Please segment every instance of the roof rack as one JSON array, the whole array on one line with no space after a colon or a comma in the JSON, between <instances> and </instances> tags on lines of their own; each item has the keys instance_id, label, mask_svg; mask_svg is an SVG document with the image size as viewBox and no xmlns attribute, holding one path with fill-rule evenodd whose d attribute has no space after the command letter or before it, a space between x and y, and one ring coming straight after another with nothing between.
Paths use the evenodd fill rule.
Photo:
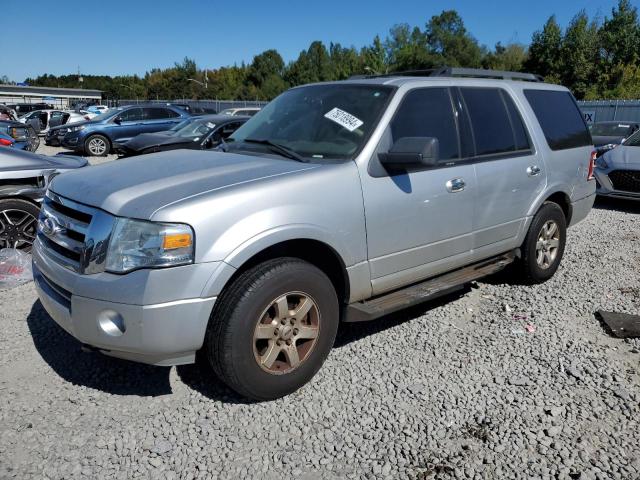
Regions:
<instances>
[{"instance_id":1,"label":"roof rack","mask_svg":"<svg viewBox=\"0 0 640 480\"><path fill-rule=\"evenodd\" d=\"M403 71L384 74L368 75L359 75L350 77L350 79L359 79L389 77L404 76L435 77L456 77L479 78L526 81L533 82L543 82L544 80L542 76L536 74L494 70L453 67L442 67L433 69Z\"/></svg>"}]
</instances>

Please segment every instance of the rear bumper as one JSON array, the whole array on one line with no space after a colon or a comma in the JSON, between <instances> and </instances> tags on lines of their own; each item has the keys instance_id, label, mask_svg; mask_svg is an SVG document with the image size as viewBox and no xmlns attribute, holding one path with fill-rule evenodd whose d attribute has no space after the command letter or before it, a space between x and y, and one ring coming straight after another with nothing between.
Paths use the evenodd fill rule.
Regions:
<instances>
[{"instance_id":1,"label":"rear bumper","mask_svg":"<svg viewBox=\"0 0 640 480\"><path fill-rule=\"evenodd\" d=\"M570 226L574 225L585 219L588 215L592 208L596 197L595 193L576 201L571 203L571 217Z\"/></svg>"},{"instance_id":2,"label":"rear bumper","mask_svg":"<svg viewBox=\"0 0 640 480\"><path fill-rule=\"evenodd\" d=\"M93 347L110 356L156 365L175 365L195 362L195 354L202 346L209 318L216 298L183 298L161 303L141 304L116 302L110 299L100 299L79 295L69 290L69 275L78 276L49 260L39 249L39 242L35 242L33 253L33 270L35 286L43 307L56 323L81 342ZM128 282L127 276L116 276L98 273L105 278L97 280L88 278L98 275L88 275L79 281L103 282L102 289L97 289L96 294L114 287L113 282ZM171 282L172 270L167 268L163 273L164 281ZM137 288L143 290L154 281L146 285L133 282L129 290ZM179 278L173 283L179 286ZM194 276L200 276L194 271Z\"/></svg>"}]
</instances>

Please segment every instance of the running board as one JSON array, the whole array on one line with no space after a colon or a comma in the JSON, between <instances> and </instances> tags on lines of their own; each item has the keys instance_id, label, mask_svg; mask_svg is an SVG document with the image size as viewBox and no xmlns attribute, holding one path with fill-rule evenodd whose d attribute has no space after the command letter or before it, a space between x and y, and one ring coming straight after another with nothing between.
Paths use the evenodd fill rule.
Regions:
<instances>
[{"instance_id":1,"label":"running board","mask_svg":"<svg viewBox=\"0 0 640 480\"><path fill-rule=\"evenodd\" d=\"M435 277L414 285L363 301L350 304L346 306L343 322L357 322L373 320L380 317L445 295L461 288L464 284L495 273L501 270L515 260L516 251L512 251L460 269Z\"/></svg>"}]
</instances>

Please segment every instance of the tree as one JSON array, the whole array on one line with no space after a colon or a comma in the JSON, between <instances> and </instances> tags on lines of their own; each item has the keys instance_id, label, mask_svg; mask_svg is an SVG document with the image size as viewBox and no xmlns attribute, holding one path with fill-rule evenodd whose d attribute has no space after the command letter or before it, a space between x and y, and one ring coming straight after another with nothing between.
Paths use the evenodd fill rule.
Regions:
<instances>
[{"instance_id":1,"label":"tree","mask_svg":"<svg viewBox=\"0 0 640 480\"><path fill-rule=\"evenodd\" d=\"M517 43L511 43L505 46L504 47L499 41L495 46L494 51L486 54L482 61L483 68L489 69L518 72L523 70L527 57L527 50L524 45Z\"/></svg>"},{"instance_id":2,"label":"tree","mask_svg":"<svg viewBox=\"0 0 640 480\"><path fill-rule=\"evenodd\" d=\"M536 31L533 35L532 41L529 50L529 57L525 64L526 70L542 75L548 82L559 83L561 75L561 59L562 31L556 20L555 16L551 16L547 21L541 31Z\"/></svg>"},{"instance_id":3,"label":"tree","mask_svg":"<svg viewBox=\"0 0 640 480\"><path fill-rule=\"evenodd\" d=\"M373 72L374 73L386 73L388 68L388 64L384 46L379 36L377 34L374 38L372 45L361 48L360 57L361 67L359 73Z\"/></svg>"},{"instance_id":4,"label":"tree","mask_svg":"<svg viewBox=\"0 0 640 480\"><path fill-rule=\"evenodd\" d=\"M598 24L594 21L590 22L584 9L574 17L567 28L562 41L560 77L563 84L571 89L578 99L584 98L592 88L597 79L598 51Z\"/></svg>"},{"instance_id":5,"label":"tree","mask_svg":"<svg viewBox=\"0 0 640 480\"><path fill-rule=\"evenodd\" d=\"M389 69L397 71L402 71L429 68L433 66L434 62L429 52L425 35L418 27L411 28L408 24L400 24L392 27L385 42L385 47L389 61Z\"/></svg>"},{"instance_id":6,"label":"tree","mask_svg":"<svg viewBox=\"0 0 640 480\"><path fill-rule=\"evenodd\" d=\"M433 55L432 64L438 66L443 65L476 68L481 66L482 59L484 52L477 42L465 28L463 20L455 10L447 10L436 16L432 17L426 25L425 35L429 51Z\"/></svg>"},{"instance_id":7,"label":"tree","mask_svg":"<svg viewBox=\"0 0 640 480\"><path fill-rule=\"evenodd\" d=\"M611 67L623 64L637 64L640 53L640 26L638 23L638 15L637 8L632 6L629 0L619 0L617 8L613 9L611 18L606 18L599 35L601 52L603 61L607 67Z\"/></svg>"},{"instance_id":8,"label":"tree","mask_svg":"<svg viewBox=\"0 0 640 480\"><path fill-rule=\"evenodd\" d=\"M287 85L283 78L285 64L280 54L275 49L270 49L254 57L252 64L248 67L246 78L255 88L255 96L250 92L245 93L253 98L272 99L286 89Z\"/></svg>"}]
</instances>

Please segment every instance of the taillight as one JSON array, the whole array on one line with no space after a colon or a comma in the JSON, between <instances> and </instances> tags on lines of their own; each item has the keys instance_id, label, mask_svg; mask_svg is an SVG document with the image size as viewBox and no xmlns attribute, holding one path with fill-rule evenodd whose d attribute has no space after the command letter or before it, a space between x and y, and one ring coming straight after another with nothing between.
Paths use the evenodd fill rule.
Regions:
<instances>
[{"instance_id":1,"label":"taillight","mask_svg":"<svg viewBox=\"0 0 640 480\"><path fill-rule=\"evenodd\" d=\"M588 181L594 179L594 175L595 161L597 157L597 152L593 150L590 156L588 168L587 179Z\"/></svg>"},{"instance_id":2,"label":"taillight","mask_svg":"<svg viewBox=\"0 0 640 480\"><path fill-rule=\"evenodd\" d=\"M12 146L12 144L15 143L11 140L3 138L0 138L0 146Z\"/></svg>"}]
</instances>

